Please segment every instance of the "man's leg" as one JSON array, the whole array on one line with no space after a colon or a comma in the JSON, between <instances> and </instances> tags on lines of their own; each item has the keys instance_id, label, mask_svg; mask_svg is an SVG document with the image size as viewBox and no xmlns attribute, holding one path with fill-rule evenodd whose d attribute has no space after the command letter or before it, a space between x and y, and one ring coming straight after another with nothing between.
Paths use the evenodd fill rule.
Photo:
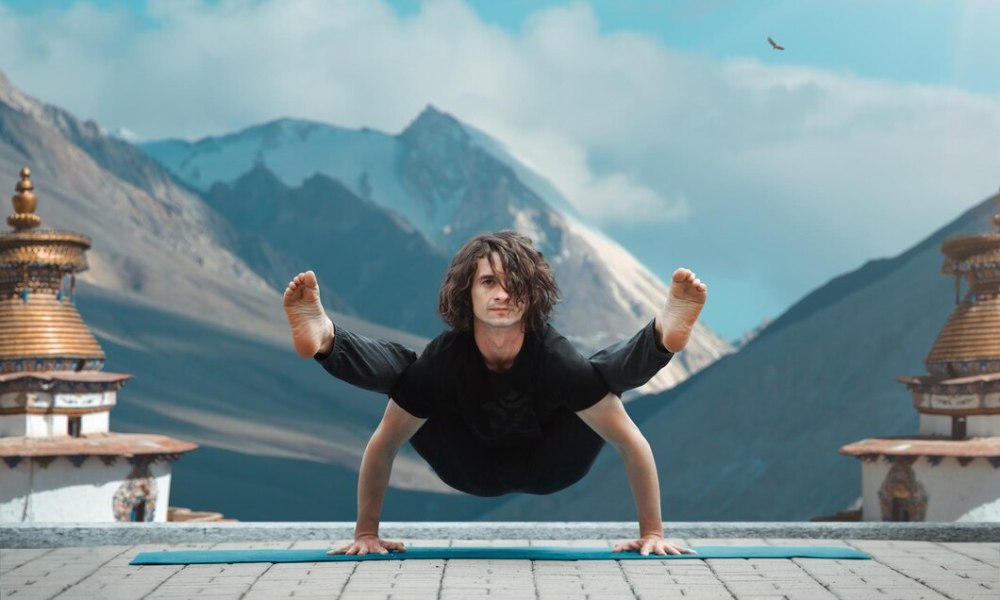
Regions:
<instances>
[{"instance_id":1,"label":"man's leg","mask_svg":"<svg viewBox=\"0 0 1000 600\"><path fill-rule=\"evenodd\" d=\"M666 366L673 354L683 349L688 341L694 325L707 299L707 286L688 269L677 269L673 274L666 302L657 317L630 339L614 344L593 355L589 360L603 376L611 391L620 396L624 391L642 386Z\"/></svg>"},{"instance_id":2,"label":"man's leg","mask_svg":"<svg viewBox=\"0 0 1000 600\"><path fill-rule=\"evenodd\" d=\"M293 343L298 354L305 358L312 357L319 361L329 373L349 383L368 390L389 394L399 376L418 357L414 351L399 344L360 336L334 326L321 304L318 283L313 271L298 274L289 284L284 294L283 302L285 311L291 327Z\"/></svg>"},{"instance_id":3,"label":"man's leg","mask_svg":"<svg viewBox=\"0 0 1000 600\"><path fill-rule=\"evenodd\" d=\"M397 343L362 336L337 327L331 350L328 354L316 353L314 357L331 375L360 388L389 395L400 375L417 359L417 354L411 349Z\"/></svg>"},{"instance_id":4,"label":"man's leg","mask_svg":"<svg viewBox=\"0 0 1000 600\"><path fill-rule=\"evenodd\" d=\"M518 491L534 494L551 494L566 488L583 478L589 471L604 445L604 440L571 411L564 410L553 416L552 420L544 425L542 439L532 446L529 459L524 465L524 483Z\"/></svg>"},{"instance_id":5,"label":"man's leg","mask_svg":"<svg viewBox=\"0 0 1000 600\"><path fill-rule=\"evenodd\" d=\"M410 440L410 444L444 482L451 487L468 494L484 497L492 497L515 491L500 481L497 475L497 467L502 466L498 460L499 450L488 448L472 434L460 416L443 414L430 417Z\"/></svg>"},{"instance_id":6,"label":"man's leg","mask_svg":"<svg viewBox=\"0 0 1000 600\"><path fill-rule=\"evenodd\" d=\"M594 354L589 360L602 376L613 394L620 396L627 390L638 388L646 383L669 363L673 355L656 342L655 321L651 322L630 338L616 343Z\"/></svg>"}]
</instances>

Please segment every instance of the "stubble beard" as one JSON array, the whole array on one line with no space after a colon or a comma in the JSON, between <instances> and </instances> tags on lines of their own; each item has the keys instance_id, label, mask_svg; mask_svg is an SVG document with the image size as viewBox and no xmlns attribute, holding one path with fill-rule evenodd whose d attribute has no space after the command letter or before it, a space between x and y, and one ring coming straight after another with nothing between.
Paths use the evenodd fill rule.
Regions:
<instances>
[{"instance_id":1,"label":"stubble beard","mask_svg":"<svg viewBox=\"0 0 1000 600\"><path fill-rule=\"evenodd\" d=\"M497 314L488 310L486 317L478 319L482 325L491 330L507 330L515 328L522 328L524 320L524 316L523 311L517 311L509 308L506 314Z\"/></svg>"}]
</instances>

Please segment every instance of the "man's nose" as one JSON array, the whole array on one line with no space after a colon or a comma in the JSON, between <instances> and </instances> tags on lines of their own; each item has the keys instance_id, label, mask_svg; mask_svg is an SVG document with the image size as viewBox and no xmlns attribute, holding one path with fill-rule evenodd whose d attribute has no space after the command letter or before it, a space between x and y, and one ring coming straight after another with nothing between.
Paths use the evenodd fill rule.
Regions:
<instances>
[{"instance_id":1,"label":"man's nose","mask_svg":"<svg viewBox=\"0 0 1000 600\"><path fill-rule=\"evenodd\" d=\"M494 299L498 301L506 301L509 297L509 296L506 290L499 286L498 285L494 295Z\"/></svg>"}]
</instances>

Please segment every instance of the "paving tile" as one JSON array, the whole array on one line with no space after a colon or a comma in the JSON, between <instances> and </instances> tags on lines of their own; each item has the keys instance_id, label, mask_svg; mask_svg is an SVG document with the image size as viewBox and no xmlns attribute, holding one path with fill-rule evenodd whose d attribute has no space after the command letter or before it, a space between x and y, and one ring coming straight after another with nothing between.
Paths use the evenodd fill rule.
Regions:
<instances>
[{"instance_id":1,"label":"paving tile","mask_svg":"<svg viewBox=\"0 0 1000 600\"><path fill-rule=\"evenodd\" d=\"M83 598L139 599L288 598L524 598L666 598L739 599L779 597L789 600L893 599L955 600L997 598L1000 544L951 544L887 541L776 540L684 540L690 542L816 545L849 544L874 554L875 561L808 559L649 561L578 561L424 560L373 562L154 566L132 567L127 564L140 550L174 550L193 545L155 545L38 551L4 551L0 587L4 598L58 598L64 600ZM515 540L407 540L411 545L470 546L559 545L602 546L609 540L541 541ZM201 544L197 547L296 547L325 548L328 542L312 540L297 543Z\"/></svg>"},{"instance_id":2,"label":"paving tile","mask_svg":"<svg viewBox=\"0 0 1000 600\"><path fill-rule=\"evenodd\" d=\"M34 560L39 560L44 556L54 551L53 549L0 549L0 575Z\"/></svg>"},{"instance_id":3,"label":"paving tile","mask_svg":"<svg viewBox=\"0 0 1000 600\"><path fill-rule=\"evenodd\" d=\"M265 591L253 589L243 596L241 600L276 600L297 597L302 597L300 596L293 596L291 592L284 593L279 590L267 590ZM328 598L335 597L327 593L324 597Z\"/></svg>"}]
</instances>

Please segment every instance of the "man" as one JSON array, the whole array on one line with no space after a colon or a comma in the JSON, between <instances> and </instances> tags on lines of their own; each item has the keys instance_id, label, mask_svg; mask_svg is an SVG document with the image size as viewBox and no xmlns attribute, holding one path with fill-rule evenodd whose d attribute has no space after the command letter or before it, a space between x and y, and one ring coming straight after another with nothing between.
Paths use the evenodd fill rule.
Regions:
<instances>
[{"instance_id":1,"label":"man","mask_svg":"<svg viewBox=\"0 0 1000 600\"><path fill-rule=\"evenodd\" d=\"M310 271L296 276L285 291L284 303L297 353L318 360L331 374L360 387L391 394L385 413L364 452L359 474L358 513L354 542L330 553L362 554L406 550L400 543L379 538L379 519L394 457L407 440L446 483L467 493L488 497L513 492L549 494L569 486L586 474L606 440L622 457L639 514L640 538L616 545L615 551L636 550L643 554L692 553L663 540L657 471L649 444L624 409L619 394L646 382L685 346L707 296L707 286L684 268L674 272L668 298L659 315L636 335L585 360L547 321L559 296L551 268L525 235L504 231L475 237L456 253L441 288L439 312L451 329L431 341L420 357L398 344L365 338L335 327L322 308L316 276Z\"/></svg>"}]
</instances>

